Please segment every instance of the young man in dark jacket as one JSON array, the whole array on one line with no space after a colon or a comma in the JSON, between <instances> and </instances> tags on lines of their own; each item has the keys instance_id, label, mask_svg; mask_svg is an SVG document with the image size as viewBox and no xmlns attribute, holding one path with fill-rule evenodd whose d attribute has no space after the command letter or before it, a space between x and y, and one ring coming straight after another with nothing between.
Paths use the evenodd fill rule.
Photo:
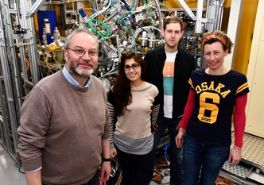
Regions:
<instances>
[{"instance_id":1,"label":"young man in dark jacket","mask_svg":"<svg viewBox=\"0 0 264 185\"><path fill-rule=\"evenodd\" d=\"M160 94L156 97L160 104L160 110L158 118L158 129L155 135L155 143L154 147L158 145L161 137L166 128L168 128L170 140L170 150L169 154L170 162L170 171L171 176L170 183L174 185L182 185L182 159L181 150L176 148L175 139L179 119L183 112L184 106L186 102L189 90L188 80L192 72L195 68L195 63L194 56L190 54L186 51L178 47L178 44L184 33L183 28L183 22L179 17L170 16L165 18L163 25L163 34L165 43L163 47L148 52L144 59L147 66L147 81L148 81L158 87Z\"/></svg>"}]
</instances>

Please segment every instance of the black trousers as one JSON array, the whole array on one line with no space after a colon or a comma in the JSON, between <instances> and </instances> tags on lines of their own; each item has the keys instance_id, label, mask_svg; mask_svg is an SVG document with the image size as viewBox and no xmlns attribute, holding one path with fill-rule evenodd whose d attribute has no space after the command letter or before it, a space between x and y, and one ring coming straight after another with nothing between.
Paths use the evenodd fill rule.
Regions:
<instances>
[{"instance_id":1,"label":"black trousers","mask_svg":"<svg viewBox=\"0 0 264 185\"><path fill-rule=\"evenodd\" d=\"M183 150L176 147L175 138L177 134L177 127L179 120L179 118L172 118L174 119L166 118L161 118L157 121L159 126L158 131L155 135L154 144L154 151L155 151L166 129L168 128L169 134L169 139L170 143L169 144L170 148L168 154L169 154L170 166L170 183L174 185L182 185L183 173L182 165L183 155Z\"/></svg>"},{"instance_id":2,"label":"black trousers","mask_svg":"<svg viewBox=\"0 0 264 185\"><path fill-rule=\"evenodd\" d=\"M117 149L118 154L117 156L122 172L122 184L125 185L149 185L153 175L154 163L154 158L153 151L147 154L143 155L139 155L129 154L121 151Z\"/></svg>"}]
</instances>

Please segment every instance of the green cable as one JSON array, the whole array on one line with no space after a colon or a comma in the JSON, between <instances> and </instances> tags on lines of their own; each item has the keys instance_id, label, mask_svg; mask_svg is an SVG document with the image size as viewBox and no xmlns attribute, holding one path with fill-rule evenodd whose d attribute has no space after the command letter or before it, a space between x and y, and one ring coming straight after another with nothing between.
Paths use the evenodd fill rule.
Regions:
<instances>
[{"instance_id":1,"label":"green cable","mask_svg":"<svg viewBox=\"0 0 264 185\"><path fill-rule=\"evenodd\" d=\"M99 36L99 38L104 40L108 38L112 34L111 27L108 25L103 21L93 18L89 18L87 21L88 26L92 31L92 32L98 36ZM96 27L97 25L98 27L98 28Z\"/></svg>"}]
</instances>

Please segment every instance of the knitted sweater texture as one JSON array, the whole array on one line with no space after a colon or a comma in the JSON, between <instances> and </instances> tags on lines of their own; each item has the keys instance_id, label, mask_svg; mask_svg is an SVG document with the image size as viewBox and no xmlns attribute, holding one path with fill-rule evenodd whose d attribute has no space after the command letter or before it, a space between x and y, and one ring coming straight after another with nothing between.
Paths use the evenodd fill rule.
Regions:
<instances>
[{"instance_id":1,"label":"knitted sweater texture","mask_svg":"<svg viewBox=\"0 0 264 185\"><path fill-rule=\"evenodd\" d=\"M68 83L61 71L56 73L41 80L31 91L26 98L22 106L21 111L20 125L18 131L20 136L19 143L19 152L21 156L25 171L32 171L42 166L41 170L43 183L49 185L54 184L75 185L79 185L89 181L95 174L101 163L101 154L102 152L101 141L110 138L109 118L106 103L106 95L102 83L95 77L91 75L91 85L87 88L77 88Z\"/></svg>"}]
</instances>

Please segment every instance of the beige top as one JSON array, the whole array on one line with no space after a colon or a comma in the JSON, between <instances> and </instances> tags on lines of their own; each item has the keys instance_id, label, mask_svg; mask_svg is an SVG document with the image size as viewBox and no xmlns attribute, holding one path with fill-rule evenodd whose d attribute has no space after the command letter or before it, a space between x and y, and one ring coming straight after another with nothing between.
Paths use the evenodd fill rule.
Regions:
<instances>
[{"instance_id":1,"label":"beige top","mask_svg":"<svg viewBox=\"0 0 264 185\"><path fill-rule=\"evenodd\" d=\"M140 90L131 90L132 96L132 102L131 104L127 106L127 110L125 112L122 116L117 117L117 121L115 131L115 135L122 135L129 138L136 139L144 138L148 137L152 135L151 130L151 117L150 115L152 111L152 108L154 100L158 93L158 89L154 85L150 84L145 88Z\"/></svg>"}]
</instances>

